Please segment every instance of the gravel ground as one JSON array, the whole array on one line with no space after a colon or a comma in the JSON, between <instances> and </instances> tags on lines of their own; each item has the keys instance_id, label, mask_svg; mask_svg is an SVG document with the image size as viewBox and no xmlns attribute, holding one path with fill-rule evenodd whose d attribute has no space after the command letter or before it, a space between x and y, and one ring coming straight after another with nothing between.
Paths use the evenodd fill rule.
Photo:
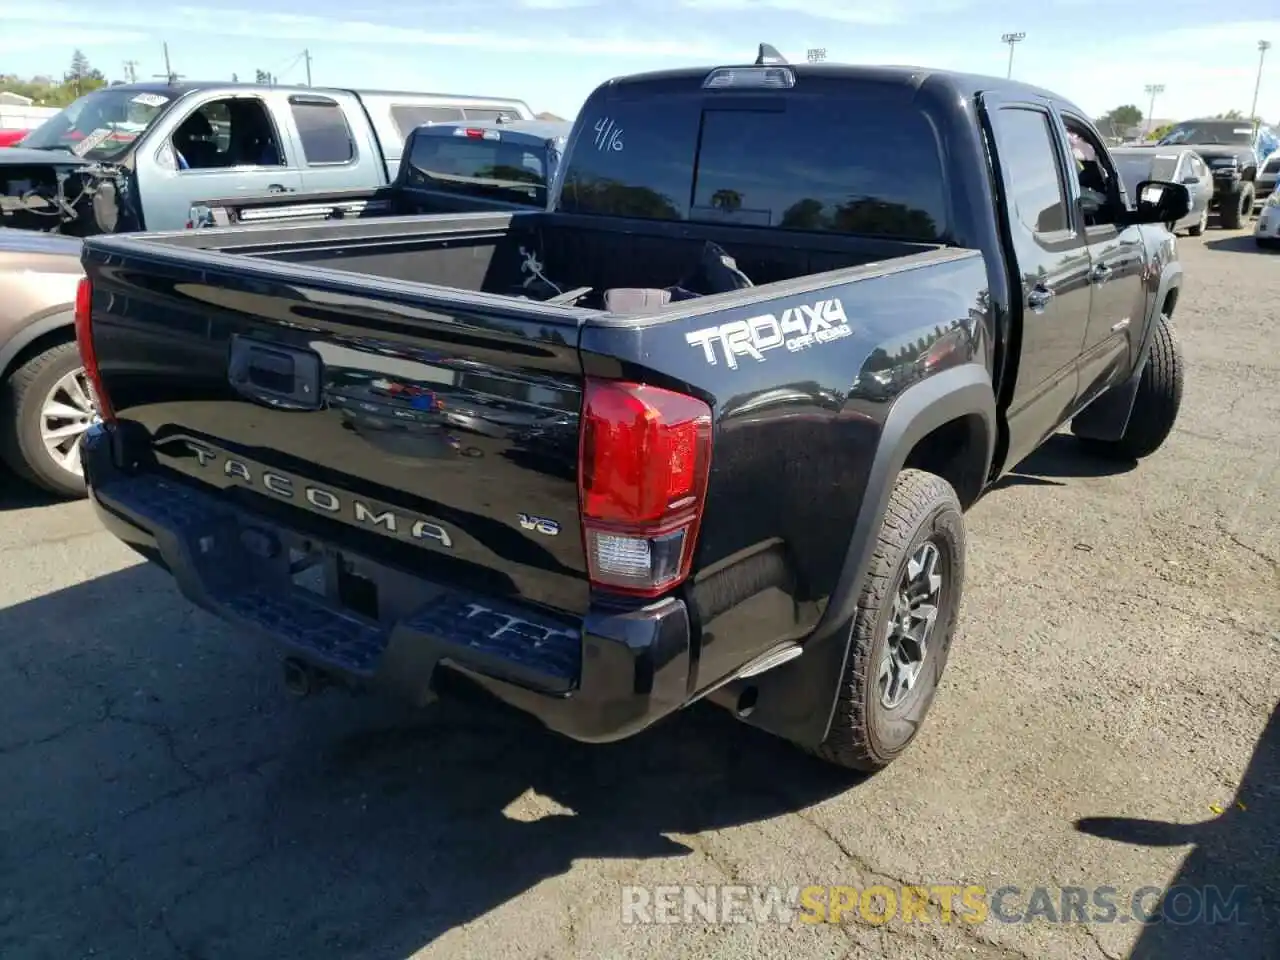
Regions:
<instances>
[{"instance_id":1,"label":"gravel ground","mask_svg":"<svg viewBox=\"0 0 1280 960\"><path fill-rule=\"evenodd\" d=\"M852 782L707 706L621 745L591 748L556 739L508 712L459 701L416 713L392 703L334 695L296 703L285 698L272 652L239 641L98 528L86 504L44 504L10 481L0 492L0 956L7 958L163 958L650 957L1121 958L1280 958L1280 356L1275 349L1280 257L1256 253L1247 234L1218 231L1179 242L1189 282L1175 318L1190 368L1181 422L1165 449L1132 471L1115 473L1058 437L972 510L969 588L945 686L920 742L883 775ZM1004 911L1026 910L1036 887L1116 887L1120 916L1007 922L875 922L855 909L838 923L621 923L624 885L719 884L864 887L872 884L1017 886ZM1245 887L1236 924L1125 923L1132 890Z\"/></svg>"}]
</instances>

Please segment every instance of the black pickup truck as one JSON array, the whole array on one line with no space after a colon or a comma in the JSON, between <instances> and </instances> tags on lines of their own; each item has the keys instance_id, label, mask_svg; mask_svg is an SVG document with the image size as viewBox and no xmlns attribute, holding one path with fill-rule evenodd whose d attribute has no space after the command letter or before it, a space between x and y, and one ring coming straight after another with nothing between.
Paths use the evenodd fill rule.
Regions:
<instances>
[{"instance_id":1,"label":"black pickup truck","mask_svg":"<svg viewBox=\"0 0 1280 960\"><path fill-rule=\"evenodd\" d=\"M916 737L948 658L966 566L964 512L998 477L1066 423L1096 452L1132 460L1155 452L1173 428L1183 377L1170 321L1183 279L1167 224L1187 214L1187 189L1171 183L1144 183L1133 206L1085 112L1048 92L1001 80L914 69L771 63L636 75L600 85L578 116L551 209L90 238L77 310L79 343L103 410L82 444L91 499L113 534L171 572L184 595L245 631L279 642L295 692L334 682L430 700L444 678L461 677L579 741L619 740L702 698L847 768L879 769ZM1093 145L1094 161L1074 161L1069 134Z\"/></svg>"},{"instance_id":2,"label":"black pickup truck","mask_svg":"<svg viewBox=\"0 0 1280 960\"><path fill-rule=\"evenodd\" d=\"M405 142L402 159L393 183L379 188L301 193L277 193L198 201L192 205L187 226L193 229L271 223L293 223L429 213L451 213L491 210L544 209L572 125L566 121L510 120L423 124L411 131Z\"/></svg>"}]
</instances>

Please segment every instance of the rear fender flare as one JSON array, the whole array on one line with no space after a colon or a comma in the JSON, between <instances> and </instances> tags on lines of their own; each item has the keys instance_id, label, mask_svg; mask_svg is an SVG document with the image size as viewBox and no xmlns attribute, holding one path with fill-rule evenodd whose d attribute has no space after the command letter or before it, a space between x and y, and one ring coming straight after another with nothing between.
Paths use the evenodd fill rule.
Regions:
<instances>
[{"instance_id":1,"label":"rear fender flare","mask_svg":"<svg viewBox=\"0 0 1280 960\"><path fill-rule=\"evenodd\" d=\"M750 681L757 689L756 706L744 721L806 746L815 747L827 737L850 648L850 627L896 478L917 442L942 425L960 417L979 416L986 428L982 476L987 476L994 453L998 427L994 393L988 370L981 364L967 363L941 372L908 388L895 401L886 417L837 586L814 633L805 641L803 655Z\"/></svg>"},{"instance_id":2,"label":"rear fender flare","mask_svg":"<svg viewBox=\"0 0 1280 960\"><path fill-rule=\"evenodd\" d=\"M7 378L12 371L11 368L15 360L26 348L37 340L53 332L65 329L71 339L74 335L74 314L72 308L66 304L44 311L29 320L7 341L0 345L0 378Z\"/></svg>"}]
</instances>

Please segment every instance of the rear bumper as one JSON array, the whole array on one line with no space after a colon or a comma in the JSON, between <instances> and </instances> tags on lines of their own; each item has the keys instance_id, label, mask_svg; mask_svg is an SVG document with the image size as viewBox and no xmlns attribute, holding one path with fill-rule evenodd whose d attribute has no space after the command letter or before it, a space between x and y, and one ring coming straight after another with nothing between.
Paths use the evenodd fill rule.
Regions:
<instances>
[{"instance_id":1,"label":"rear bumper","mask_svg":"<svg viewBox=\"0 0 1280 960\"><path fill-rule=\"evenodd\" d=\"M102 523L112 534L167 570L185 597L236 627L269 640L287 653L351 684L385 689L419 702L428 699L442 669L462 673L500 699L540 719L547 727L579 741L600 742L627 738L689 701L690 621L683 601L671 598L638 610L593 609L581 620L561 618L509 600L465 593L386 567L373 558L344 553L340 561L367 582L403 590L409 584L421 604L391 625L358 615L330 598L338 559L328 545L237 508L193 486L148 474L127 474L114 465L110 427L94 427L84 436L82 449L89 496ZM305 554L330 558L316 568L330 585L328 597L296 585L290 559Z\"/></svg>"}]
</instances>

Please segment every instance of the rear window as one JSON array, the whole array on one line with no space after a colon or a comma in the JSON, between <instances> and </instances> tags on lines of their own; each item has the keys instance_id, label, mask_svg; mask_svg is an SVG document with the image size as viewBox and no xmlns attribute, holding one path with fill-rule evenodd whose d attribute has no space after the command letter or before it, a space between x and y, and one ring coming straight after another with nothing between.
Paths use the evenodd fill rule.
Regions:
<instances>
[{"instance_id":1,"label":"rear window","mask_svg":"<svg viewBox=\"0 0 1280 960\"><path fill-rule=\"evenodd\" d=\"M458 135L443 136L417 136L411 144L407 177L409 185L456 194L538 206L546 205L547 176L545 151L530 145L496 139L487 139Z\"/></svg>"},{"instance_id":2,"label":"rear window","mask_svg":"<svg viewBox=\"0 0 1280 960\"><path fill-rule=\"evenodd\" d=\"M390 114L402 138L407 138L415 128L426 123L456 122L464 119L461 108L455 107L445 107L407 104L390 106Z\"/></svg>"},{"instance_id":3,"label":"rear window","mask_svg":"<svg viewBox=\"0 0 1280 960\"><path fill-rule=\"evenodd\" d=\"M502 120L509 121L517 118L517 114L513 110L490 109L480 109L467 107L464 111L465 119L475 121L495 121Z\"/></svg>"},{"instance_id":4,"label":"rear window","mask_svg":"<svg viewBox=\"0 0 1280 960\"><path fill-rule=\"evenodd\" d=\"M1158 154L1149 155L1121 155L1113 157L1130 198L1136 200L1136 188L1139 183L1146 180L1159 180L1170 181L1174 179L1178 163L1178 155ZM1191 172L1188 166L1187 173Z\"/></svg>"},{"instance_id":5,"label":"rear window","mask_svg":"<svg viewBox=\"0 0 1280 960\"><path fill-rule=\"evenodd\" d=\"M947 194L938 141L931 124L917 108L872 96L839 100L792 96L755 99L752 109L728 109L681 100L652 99L593 103L566 169L560 208L568 212L644 218L729 223L811 231L866 234L926 241L940 240L947 229Z\"/></svg>"}]
</instances>

